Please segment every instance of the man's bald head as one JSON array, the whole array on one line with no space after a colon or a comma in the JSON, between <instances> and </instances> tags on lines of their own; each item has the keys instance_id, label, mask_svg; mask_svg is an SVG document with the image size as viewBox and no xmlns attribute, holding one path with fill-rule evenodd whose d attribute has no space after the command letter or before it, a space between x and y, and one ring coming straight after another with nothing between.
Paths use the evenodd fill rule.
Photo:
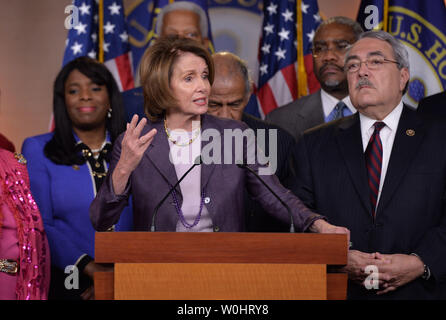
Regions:
<instances>
[{"instance_id":1,"label":"man's bald head","mask_svg":"<svg viewBox=\"0 0 446 320\"><path fill-rule=\"evenodd\" d=\"M231 118L237 120L241 120L244 109L248 103L251 92L251 83L248 70L246 63L237 56L229 52L219 52L212 56L214 62L215 72L214 82L211 89L211 93L209 101L209 109L208 113L225 118Z\"/></svg>"}]
</instances>

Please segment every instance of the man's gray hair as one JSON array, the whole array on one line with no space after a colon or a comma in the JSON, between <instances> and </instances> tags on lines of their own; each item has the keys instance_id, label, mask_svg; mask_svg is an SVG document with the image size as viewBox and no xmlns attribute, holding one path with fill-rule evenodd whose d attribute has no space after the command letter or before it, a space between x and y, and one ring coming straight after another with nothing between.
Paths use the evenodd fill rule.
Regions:
<instances>
[{"instance_id":1,"label":"man's gray hair","mask_svg":"<svg viewBox=\"0 0 446 320\"><path fill-rule=\"evenodd\" d=\"M200 20L200 31L203 38L208 38L208 20L205 11L198 5L192 2L184 1L177 1L179 2L174 2L163 7L157 18L156 29L156 34L159 36L161 32L162 28L164 15L169 12L180 10L184 10L194 12L199 16Z\"/></svg>"},{"instance_id":2,"label":"man's gray hair","mask_svg":"<svg viewBox=\"0 0 446 320\"><path fill-rule=\"evenodd\" d=\"M410 68L409 57L408 53L404 45L398 40L390 34L382 30L371 30L373 31L368 31L361 34L358 40L364 39L365 38L369 38L381 40L389 43L393 50L394 57L398 64L398 69L407 68L410 73ZM352 47L350 47L345 55L344 62L346 62L349 56ZM409 84L408 80L403 91L402 90L403 95L407 92Z\"/></svg>"},{"instance_id":3,"label":"man's gray hair","mask_svg":"<svg viewBox=\"0 0 446 320\"><path fill-rule=\"evenodd\" d=\"M348 27L352 30L356 41L359 37L361 33L362 35L363 31L363 30L361 26L358 22L351 19L347 17L341 16L335 16L323 21L318 27L316 30L315 34L317 34L319 30L323 27L334 23L347 26Z\"/></svg>"},{"instance_id":4,"label":"man's gray hair","mask_svg":"<svg viewBox=\"0 0 446 320\"><path fill-rule=\"evenodd\" d=\"M367 31L360 35L359 39L369 38L378 39L389 43L393 50L395 60L398 62L398 68L400 69L405 68L410 69L409 57L408 52L404 45L392 35L386 32L381 30L375 31ZM345 57L348 58L348 52Z\"/></svg>"}]
</instances>

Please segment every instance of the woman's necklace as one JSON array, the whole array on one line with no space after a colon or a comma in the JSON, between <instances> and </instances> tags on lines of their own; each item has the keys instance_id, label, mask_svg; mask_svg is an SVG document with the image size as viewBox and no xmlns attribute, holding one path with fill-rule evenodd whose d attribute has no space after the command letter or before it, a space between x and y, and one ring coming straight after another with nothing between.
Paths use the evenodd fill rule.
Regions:
<instances>
[{"instance_id":1,"label":"woman's necklace","mask_svg":"<svg viewBox=\"0 0 446 320\"><path fill-rule=\"evenodd\" d=\"M93 177L101 179L105 177L107 173L107 171L103 164L103 161L108 151L106 147L106 141L105 139L101 147L97 149L91 149L86 145L82 143L82 154L85 159L89 162L91 169Z\"/></svg>"},{"instance_id":2,"label":"woman's necklace","mask_svg":"<svg viewBox=\"0 0 446 320\"><path fill-rule=\"evenodd\" d=\"M181 144L176 140L172 138L169 132L169 130L167 126L167 121L168 120L164 119L164 128L168 138L174 145L181 147L190 145L200 134L201 128L198 128L198 129L192 138L190 138L188 142L183 144Z\"/></svg>"}]
</instances>

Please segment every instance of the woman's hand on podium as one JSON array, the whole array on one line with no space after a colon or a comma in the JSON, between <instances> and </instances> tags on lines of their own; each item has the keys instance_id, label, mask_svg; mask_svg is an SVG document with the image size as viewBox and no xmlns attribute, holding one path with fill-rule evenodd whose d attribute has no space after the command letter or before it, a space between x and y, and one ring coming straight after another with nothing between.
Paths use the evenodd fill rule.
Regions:
<instances>
[{"instance_id":1,"label":"woman's hand on podium","mask_svg":"<svg viewBox=\"0 0 446 320\"><path fill-rule=\"evenodd\" d=\"M343 227L335 226L321 219L317 219L311 226L309 231L318 233L337 234L347 234L348 240L349 243L350 241L350 232L347 228Z\"/></svg>"}]
</instances>

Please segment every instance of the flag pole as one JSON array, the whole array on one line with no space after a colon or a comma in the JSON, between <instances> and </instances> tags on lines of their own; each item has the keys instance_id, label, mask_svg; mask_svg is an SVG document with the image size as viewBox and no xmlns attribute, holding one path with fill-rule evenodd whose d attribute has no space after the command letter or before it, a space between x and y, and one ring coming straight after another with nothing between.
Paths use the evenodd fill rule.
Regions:
<instances>
[{"instance_id":1,"label":"flag pole","mask_svg":"<svg viewBox=\"0 0 446 320\"><path fill-rule=\"evenodd\" d=\"M308 94L307 89L307 77L305 69L304 61L303 42L303 34L302 13L301 6L302 0L296 0L297 6L297 22L296 26L297 30L297 65L298 63L297 70L297 82L298 90L297 94L298 98L299 98Z\"/></svg>"},{"instance_id":2,"label":"flag pole","mask_svg":"<svg viewBox=\"0 0 446 320\"><path fill-rule=\"evenodd\" d=\"M383 29L384 31L389 32L388 27L388 18L389 20L388 14L389 2L388 0L384 0L384 4L383 21Z\"/></svg>"},{"instance_id":3,"label":"flag pole","mask_svg":"<svg viewBox=\"0 0 446 320\"><path fill-rule=\"evenodd\" d=\"M99 46L99 62L103 63L104 61L104 45L103 47L104 41L104 27L103 29L104 23L104 0L99 0L99 17L98 30L99 28L98 34L99 42L98 40Z\"/></svg>"}]
</instances>

